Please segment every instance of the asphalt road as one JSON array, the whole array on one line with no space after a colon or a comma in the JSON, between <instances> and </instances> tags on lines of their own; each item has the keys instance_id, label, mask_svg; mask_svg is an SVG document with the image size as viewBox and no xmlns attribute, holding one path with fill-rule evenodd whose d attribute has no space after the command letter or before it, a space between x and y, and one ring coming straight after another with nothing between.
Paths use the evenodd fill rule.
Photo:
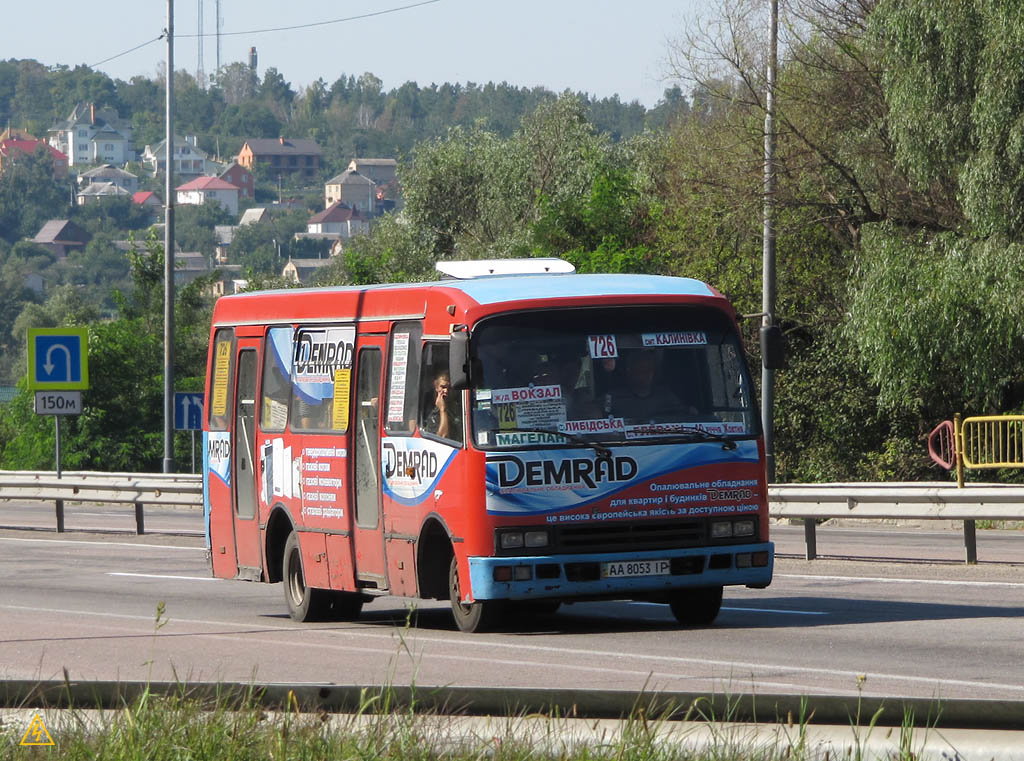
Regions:
<instances>
[{"instance_id":1,"label":"asphalt road","mask_svg":"<svg viewBox=\"0 0 1024 761\"><path fill-rule=\"evenodd\" d=\"M588 688L747 691L1024 699L1024 647L1020 636L1024 614L1024 532L979 532L979 566L963 566L962 532L921 526L819 529L820 560L804 562L801 527L775 527L773 538L778 546L774 584L764 591L729 587L718 622L709 629L678 629L665 606L635 603L586 603L564 606L556 615L523 624L510 633L466 635L455 630L445 604L384 597L366 606L359 622L302 625L287 618L281 586L211 579L201 536L201 519L195 511L161 509L147 514L147 528L161 533L138 537L120 532L134 527L131 508L68 510L68 534L52 533L52 514L40 508L0 505L0 526L22 525L35 514L40 530L0 530L0 678L60 678L64 668L76 679L203 679L436 685L557 686Z\"/></svg>"}]
</instances>

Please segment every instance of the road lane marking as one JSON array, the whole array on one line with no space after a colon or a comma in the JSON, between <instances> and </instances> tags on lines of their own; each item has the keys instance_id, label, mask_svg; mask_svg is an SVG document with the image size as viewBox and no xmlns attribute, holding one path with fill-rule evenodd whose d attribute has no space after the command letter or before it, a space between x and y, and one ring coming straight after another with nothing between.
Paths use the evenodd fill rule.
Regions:
<instances>
[{"instance_id":1,"label":"road lane marking","mask_svg":"<svg viewBox=\"0 0 1024 761\"><path fill-rule=\"evenodd\" d=\"M116 546L178 550L201 551L206 553L207 547L195 547L171 545L163 545L123 542L88 541L30 538L0 537L0 541L9 542L24 542L66 544L81 546Z\"/></svg>"},{"instance_id":2,"label":"road lane marking","mask_svg":"<svg viewBox=\"0 0 1024 761\"><path fill-rule=\"evenodd\" d=\"M867 577L805 574L774 574L774 578L786 578L806 580L846 581L865 582L911 584L926 584L948 586L972 586L995 587L1024 588L1024 583L1016 582L947 580L933 579L892 578L880 577Z\"/></svg>"},{"instance_id":3,"label":"road lane marking","mask_svg":"<svg viewBox=\"0 0 1024 761\"><path fill-rule=\"evenodd\" d=\"M168 575L120 572L107 572L107 576L131 577L157 579L184 580L211 581L224 581L224 579L213 577L198 577L178 575Z\"/></svg>"},{"instance_id":4,"label":"road lane marking","mask_svg":"<svg viewBox=\"0 0 1024 761\"><path fill-rule=\"evenodd\" d=\"M417 637L413 645L451 645L459 652L454 655L418 652L421 657L454 660L478 659L483 662L496 663L491 655L471 656L465 652L470 646L492 650L498 646L504 651L518 650L527 654L548 655L558 658L557 662L504 659L500 663L511 665L551 668L556 666L576 670L621 673L620 667L603 667L566 663L565 657L611 663L627 660L694 667L709 666L728 670L734 683L738 678L735 673L739 668L750 672L751 678L758 672L788 672L830 677L847 677L855 684L865 674L872 683L882 680L938 686L944 685L981 690L999 689L1024 695L1024 685L874 672L868 670L846 670L774 663L761 663L642 653L625 654L620 651L603 651L586 648L569 648L502 641L497 644L493 638L430 637L416 631ZM253 634L280 632L290 633L286 640L215 632L197 633L193 635L218 638L235 637L247 642L261 641L294 647L296 633L328 633L334 638L395 641L395 629L384 632L368 631L352 628L311 629L298 626L278 626L261 623ZM0 605L0 609L60 615L75 615L152 622L152 615L138 615L68 609L55 609L30 606ZM237 628L248 623L171 617L170 623ZM308 648L349 651L352 645L342 642L311 642L306 640L301 647ZM672 678L724 679L723 675L676 675Z\"/></svg>"}]
</instances>

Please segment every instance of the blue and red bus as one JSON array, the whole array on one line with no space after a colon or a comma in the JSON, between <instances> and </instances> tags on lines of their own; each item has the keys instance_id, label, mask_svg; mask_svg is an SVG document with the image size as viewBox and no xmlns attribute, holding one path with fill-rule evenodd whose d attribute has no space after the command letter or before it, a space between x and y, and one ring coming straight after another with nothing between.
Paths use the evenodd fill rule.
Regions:
<instances>
[{"instance_id":1,"label":"blue and red bus","mask_svg":"<svg viewBox=\"0 0 1024 761\"><path fill-rule=\"evenodd\" d=\"M356 618L366 602L383 595L449 600L457 627L466 632L499 627L513 611L519 618L577 601L623 599L665 603L683 625L710 625L718 614L725 585L765 588L773 579L763 442L753 389L733 308L717 290L693 279L639 275L578 275L562 261L531 260L448 263L450 277L427 283L253 292L219 299L211 327L204 434L204 495L214 576L283 583L288 611L295 621Z\"/></svg>"}]
</instances>

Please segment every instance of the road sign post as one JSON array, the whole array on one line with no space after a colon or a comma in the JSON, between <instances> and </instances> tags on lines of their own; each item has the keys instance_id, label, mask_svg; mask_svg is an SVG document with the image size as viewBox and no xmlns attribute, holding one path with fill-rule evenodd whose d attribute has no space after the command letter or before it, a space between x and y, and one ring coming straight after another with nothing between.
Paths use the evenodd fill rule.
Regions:
<instances>
[{"instance_id":1,"label":"road sign post","mask_svg":"<svg viewBox=\"0 0 1024 761\"><path fill-rule=\"evenodd\" d=\"M204 405L204 394L200 392L174 392L174 429L191 431L191 442L192 472L195 472L195 431L202 429L202 424Z\"/></svg>"},{"instance_id":2,"label":"road sign post","mask_svg":"<svg viewBox=\"0 0 1024 761\"><path fill-rule=\"evenodd\" d=\"M88 328L61 327L57 328L33 328L28 331L28 365L29 387L35 391L35 414L52 415L55 421L55 461L57 478L61 478L61 417L65 415L80 414L82 410L81 391L88 388ZM56 500L57 530L62 533L64 529L63 499Z\"/></svg>"}]
</instances>

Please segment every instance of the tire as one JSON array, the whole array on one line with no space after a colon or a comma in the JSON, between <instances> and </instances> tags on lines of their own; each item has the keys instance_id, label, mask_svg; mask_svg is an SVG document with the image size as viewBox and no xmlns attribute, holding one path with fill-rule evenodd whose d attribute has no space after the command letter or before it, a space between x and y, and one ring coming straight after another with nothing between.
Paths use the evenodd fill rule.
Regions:
<instances>
[{"instance_id":1,"label":"tire","mask_svg":"<svg viewBox=\"0 0 1024 761\"><path fill-rule=\"evenodd\" d=\"M723 593L723 586L696 588L681 590L675 593L669 603L672 612L677 621L684 626L709 626L715 621L721 608Z\"/></svg>"},{"instance_id":2,"label":"tire","mask_svg":"<svg viewBox=\"0 0 1024 761\"><path fill-rule=\"evenodd\" d=\"M503 601L476 601L472 603L466 604L461 601L460 583L457 559L453 556L450 564L449 575L449 594L454 622L460 631L468 633L487 631L493 629L502 622L504 610Z\"/></svg>"},{"instance_id":3,"label":"tire","mask_svg":"<svg viewBox=\"0 0 1024 761\"><path fill-rule=\"evenodd\" d=\"M304 578L301 555L297 533L293 531L286 540L282 565L282 576L285 598L290 617L297 622L308 622L322 620L329 607L329 591L307 587Z\"/></svg>"}]
</instances>

